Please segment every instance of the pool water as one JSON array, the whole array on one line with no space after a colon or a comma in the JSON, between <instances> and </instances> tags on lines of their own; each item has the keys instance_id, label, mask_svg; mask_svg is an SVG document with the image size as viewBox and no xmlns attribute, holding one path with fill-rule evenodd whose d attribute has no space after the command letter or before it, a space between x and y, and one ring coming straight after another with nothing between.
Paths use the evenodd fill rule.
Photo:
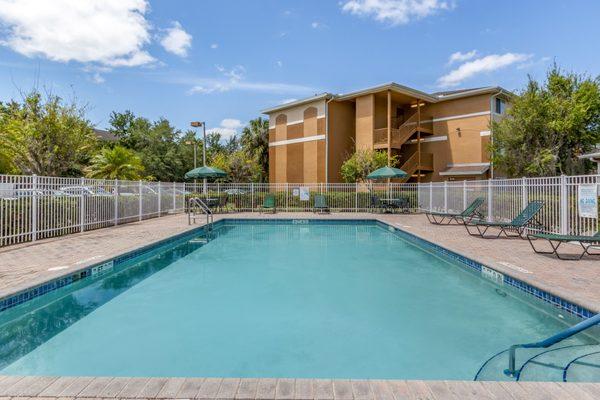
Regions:
<instances>
[{"instance_id":1,"label":"pool water","mask_svg":"<svg viewBox=\"0 0 600 400\"><path fill-rule=\"evenodd\" d=\"M492 355L514 343L529 342L555 333L567 326L552 311L526 301L502 287L410 243L374 223L280 224L231 223L220 224L207 244L180 243L156 252L102 277L86 279L1 313L0 354L1 374L99 376L301 377L326 378L473 379L480 365Z\"/></svg>"}]
</instances>

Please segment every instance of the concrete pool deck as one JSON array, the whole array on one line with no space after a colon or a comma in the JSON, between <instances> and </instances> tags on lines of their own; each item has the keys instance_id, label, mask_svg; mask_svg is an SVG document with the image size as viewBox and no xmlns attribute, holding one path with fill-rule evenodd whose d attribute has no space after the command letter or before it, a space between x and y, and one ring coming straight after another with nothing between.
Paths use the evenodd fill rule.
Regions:
<instances>
[{"instance_id":1,"label":"concrete pool deck","mask_svg":"<svg viewBox=\"0 0 600 400\"><path fill-rule=\"evenodd\" d=\"M0 398L42 397L47 398L253 398L272 399L276 398L373 399L600 399L600 384L468 382L456 381L375 381L267 379L236 379L130 378L8 377L0 377ZM469 237L462 226L431 226L423 215L385 215L361 213L335 213L327 215L316 215L312 213L279 213L274 215L245 213L216 215L215 220L226 218L276 218L377 219L431 241L596 312L600 309L600 257L590 258L579 261L563 261L533 253L528 243L522 240L487 240ZM8 247L0 249L0 297L31 287L141 247L200 226L196 225L188 226L186 215L175 215Z\"/></svg>"}]
</instances>

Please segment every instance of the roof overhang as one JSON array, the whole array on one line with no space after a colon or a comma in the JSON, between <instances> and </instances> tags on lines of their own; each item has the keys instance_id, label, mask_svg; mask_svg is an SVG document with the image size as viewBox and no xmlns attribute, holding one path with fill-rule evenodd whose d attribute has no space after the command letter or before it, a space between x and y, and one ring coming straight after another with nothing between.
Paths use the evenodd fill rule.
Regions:
<instances>
[{"instance_id":1,"label":"roof overhang","mask_svg":"<svg viewBox=\"0 0 600 400\"><path fill-rule=\"evenodd\" d=\"M326 100L333 97L333 95L329 93L323 93L311 97L298 100L291 102L284 103L274 107L262 110L261 113L264 114L268 114L292 107L311 103L317 101L322 100Z\"/></svg>"},{"instance_id":2,"label":"roof overhang","mask_svg":"<svg viewBox=\"0 0 600 400\"><path fill-rule=\"evenodd\" d=\"M442 101L458 99L459 98L468 97L485 94L503 94L507 97L511 97L515 96L515 94L500 87L487 87L470 90L463 91L458 93L454 93L445 95L437 95L438 101Z\"/></svg>"},{"instance_id":3,"label":"roof overhang","mask_svg":"<svg viewBox=\"0 0 600 400\"><path fill-rule=\"evenodd\" d=\"M391 82L389 83L349 93L336 96L336 100L342 101L347 100L351 100L357 97L376 93L388 90L398 93L417 98L417 99L433 103L438 102L437 98L424 92Z\"/></svg>"},{"instance_id":4,"label":"roof overhang","mask_svg":"<svg viewBox=\"0 0 600 400\"><path fill-rule=\"evenodd\" d=\"M489 169L490 165L486 163L481 164L465 165L456 165L454 166L450 165L443 171L439 172L439 176L465 176L482 175L486 173Z\"/></svg>"},{"instance_id":5,"label":"roof overhang","mask_svg":"<svg viewBox=\"0 0 600 400\"><path fill-rule=\"evenodd\" d=\"M592 161L600 163L600 151L597 152L581 155L577 158L584 159L588 159Z\"/></svg>"}]
</instances>

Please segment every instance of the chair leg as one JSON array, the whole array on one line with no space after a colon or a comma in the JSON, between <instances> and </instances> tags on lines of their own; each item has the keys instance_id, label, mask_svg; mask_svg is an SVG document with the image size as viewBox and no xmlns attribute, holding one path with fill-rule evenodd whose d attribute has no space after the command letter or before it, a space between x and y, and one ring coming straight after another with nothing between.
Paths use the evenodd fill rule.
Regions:
<instances>
[{"instance_id":1,"label":"chair leg","mask_svg":"<svg viewBox=\"0 0 600 400\"><path fill-rule=\"evenodd\" d=\"M477 227L477 225L470 225L467 223L464 224L464 225L469 235L474 236L479 236L481 235L475 232L472 232L469 228L469 226L473 226Z\"/></svg>"},{"instance_id":2,"label":"chair leg","mask_svg":"<svg viewBox=\"0 0 600 400\"><path fill-rule=\"evenodd\" d=\"M530 235L527 235L527 239L529 242L534 252L538 254L554 254L554 251L545 251L537 250L533 243L534 240L532 240ZM550 246L553 248L552 244L550 242Z\"/></svg>"}]
</instances>

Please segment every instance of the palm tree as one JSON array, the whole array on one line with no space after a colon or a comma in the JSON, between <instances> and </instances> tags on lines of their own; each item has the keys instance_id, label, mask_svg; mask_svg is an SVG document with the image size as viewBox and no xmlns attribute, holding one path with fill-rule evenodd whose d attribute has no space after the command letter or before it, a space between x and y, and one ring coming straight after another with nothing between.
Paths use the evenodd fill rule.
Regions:
<instances>
[{"instance_id":1,"label":"palm tree","mask_svg":"<svg viewBox=\"0 0 600 400\"><path fill-rule=\"evenodd\" d=\"M140 157L133 151L122 146L118 145L111 148L106 147L93 157L90 166L86 168L86 172L89 178L106 179L112 179L135 180L140 179L144 170Z\"/></svg>"},{"instance_id":2,"label":"palm tree","mask_svg":"<svg viewBox=\"0 0 600 400\"><path fill-rule=\"evenodd\" d=\"M247 126L242 130L241 141L244 151L246 151L248 155L256 159L260 166L261 172L261 182L265 182L268 181L269 171L269 140L268 138L269 122L260 117L249 121Z\"/></svg>"}]
</instances>

